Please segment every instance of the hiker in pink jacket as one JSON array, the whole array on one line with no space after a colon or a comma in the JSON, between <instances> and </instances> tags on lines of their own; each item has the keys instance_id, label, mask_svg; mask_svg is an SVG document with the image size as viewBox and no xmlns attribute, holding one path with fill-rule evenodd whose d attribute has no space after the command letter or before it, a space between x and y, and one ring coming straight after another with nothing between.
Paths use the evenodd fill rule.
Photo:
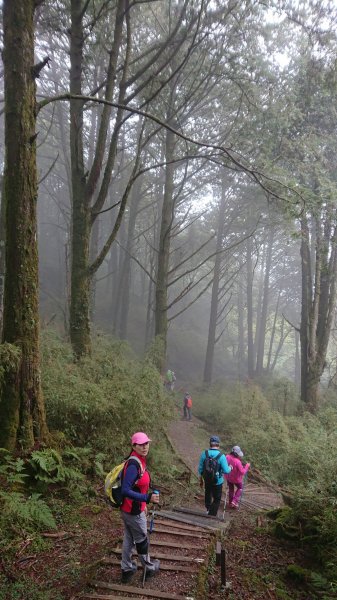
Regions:
<instances>
[{"instance_id":1,"label":"hiker in pink jacket","mask_svg":"<svg viewBox=\"0 0 337 600\"><path fill-rule=\"evenodd\" d=\"M232 466L232 470L230 473L225 475L227 481L229 497L229 504L230 508L238 509L240 500L242 494L243 486L243 480L244 476L250 468L250 463L247 463L244 467L242 464L241 459L244 455L239 446L233 446L230 454L226 455L228 465Z\"/></svg>"}]
</instances>

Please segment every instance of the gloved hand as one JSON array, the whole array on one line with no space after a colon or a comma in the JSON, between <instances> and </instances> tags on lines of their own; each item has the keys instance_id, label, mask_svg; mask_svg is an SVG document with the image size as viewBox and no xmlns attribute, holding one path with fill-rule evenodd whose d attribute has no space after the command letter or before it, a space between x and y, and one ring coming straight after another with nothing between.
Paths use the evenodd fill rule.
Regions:
<instances>
[{"instance_id":1,"label":"gloved hand","mask_svg":"<svg viewBox=\"0 0 337 600\"><path fill-rule=\"evenodd\" d=\"M156 492L152 493L150 501L151 502L156 504L159 503L160 499L160 496L159 491L154 491Z\"/></svg>"}]
</instances>

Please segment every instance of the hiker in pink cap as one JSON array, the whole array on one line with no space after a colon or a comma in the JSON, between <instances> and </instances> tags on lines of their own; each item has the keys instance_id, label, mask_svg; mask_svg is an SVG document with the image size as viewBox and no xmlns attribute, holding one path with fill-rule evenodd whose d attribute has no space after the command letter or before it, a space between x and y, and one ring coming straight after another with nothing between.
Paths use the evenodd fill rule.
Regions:
<instances>
[{"instance_id":1,"label":"hiker in pink cap","mask_svg":"<svg viewBox=\"0 0 337 600\"><path fill-rule=\"evenodd\" d=\"M231 472L225 475L227 480L229 500L229 507L235 509L239 507L240 500L243 488L243 480L244 476L248 471L250 467L250 462L243 466L241 460L244 455L240 447L234 445L229 455L226 455L227 462L232 468Z\"/></svg>"},{"instance_id":2,"label":"hiker in pink cap","mask_svg":"<svg viewBox=\"0 0 337 600\"><path fill-rule=\"evenodd\" d=\"M145 580L151 577L159 571L160 564L159 560L151 560L148 550L147 521L147 503L159 503L159 493L154 494L150 491L151 483L150 475L147 470L146 461L151 440L145 432L135 432L131 438L132 450L125 464L122 479L121 491L123 499L120 509L124 527L121 568L122 568L122 583L129 583L137 570L137 565L132 559L132 553L135 546L141 563L145 571Z\"/></svg>"}]
</instances>

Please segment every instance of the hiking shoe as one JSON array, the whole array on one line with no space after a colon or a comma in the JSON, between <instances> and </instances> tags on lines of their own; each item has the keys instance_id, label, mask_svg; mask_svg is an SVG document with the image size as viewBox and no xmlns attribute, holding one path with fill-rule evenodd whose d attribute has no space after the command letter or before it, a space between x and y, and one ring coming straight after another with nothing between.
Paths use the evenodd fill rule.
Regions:
<instances>
[{"instance_id":1,"label":"hiking shoe","mask_svg":"<svg viewBox=\"0 0 337 600\"><path fill-rule=\"evenodd\" d=\"M123 571L122 569L121 583L126 584L128 584L132 579L136 572L136 570L131 570Z\"/></svg>"},{"instance_id":2,"label":"hiking shoe","mask_svg":"<svg viewBox=\"0 0 337 600\"><path fill-rule=\"evenodd\" d=\"M156 559L152 561L152 567L151 569L147 568L146 570L145 581L153 577L159 572L160 566L160 561Z\"/></svg>"}]
</instances>

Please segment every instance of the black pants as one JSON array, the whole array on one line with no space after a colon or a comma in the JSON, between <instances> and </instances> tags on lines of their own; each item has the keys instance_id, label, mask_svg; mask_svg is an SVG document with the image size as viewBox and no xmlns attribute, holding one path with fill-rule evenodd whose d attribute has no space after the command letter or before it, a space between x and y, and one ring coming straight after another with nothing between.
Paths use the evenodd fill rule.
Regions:
<instances>
[{"instance_id":1,"label":"black pants","mask_svg":"<svg viewBox=\"0 0 337 600\"><path fill-rule=\"evenodd\" d=\"M208 511L208 514L212 516L216 516L219 508L221 499L222 491L222 484L216 485L205 485L205 506Z\"/></svg>"}]
</instances>

